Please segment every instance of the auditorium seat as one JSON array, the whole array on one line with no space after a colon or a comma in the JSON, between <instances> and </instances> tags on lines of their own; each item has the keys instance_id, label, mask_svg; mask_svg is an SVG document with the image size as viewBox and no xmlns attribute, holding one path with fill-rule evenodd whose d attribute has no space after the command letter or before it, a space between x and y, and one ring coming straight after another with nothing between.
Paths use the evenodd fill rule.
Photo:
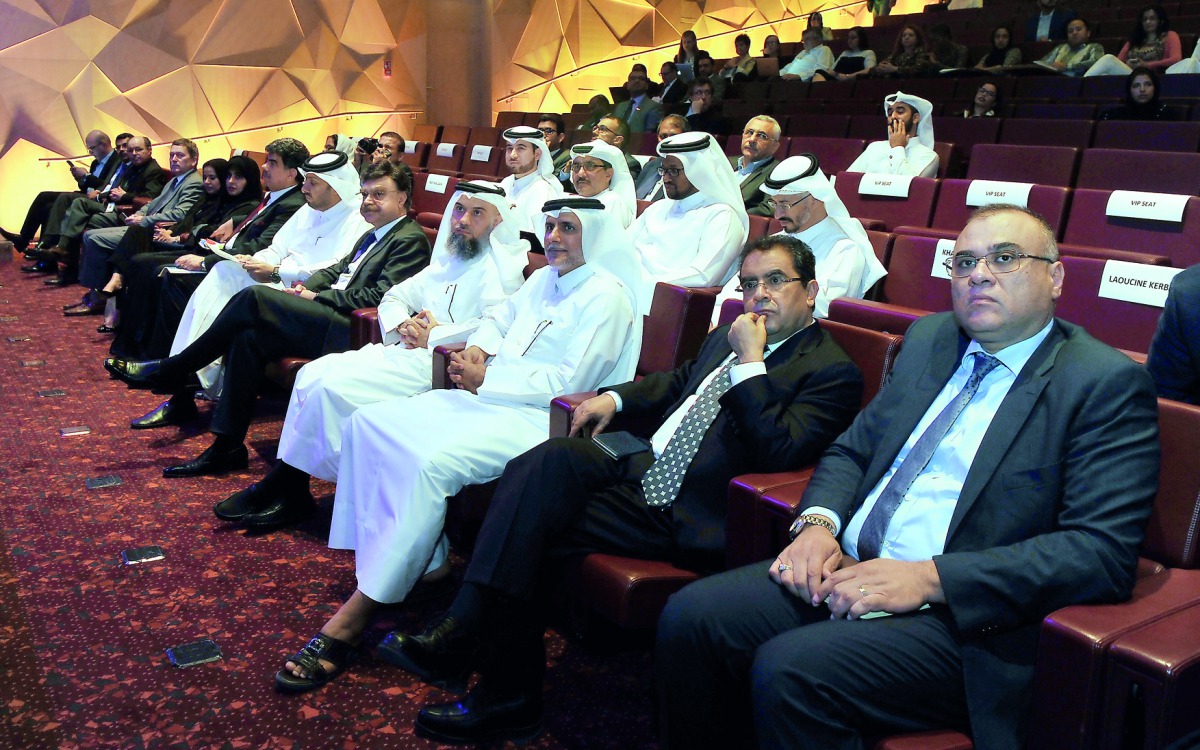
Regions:
<instances>
[{"instance_id":1,"label":"auditorium seat","mask_svg":"<svg viewBox=\"0 0 1200 750\"><path fill-rule=\"evenodd\" d=\"M1087 258L1063 255L1061 259L1064 266L1065 278L1062 293L1056 304L1055 315L1085 328L1092 336L1113 347L1135 353L1147 353L1162 310L1158 307L1100 297L1099 293L1107 261L1096 258Z\"/></svg>"},{"instance_id":2,"label":"auditorium seat","mask_svg":"<svg viewBox=\"0 0 1200 750\"><path fill-rule=\"evenodd\" d=\"M1090 147L1095 123L1091 120L1079 120L1067 119L1057 120L1012 118L1004 120L997 142L1001 144L1074 147L1082 150Z\"/></svg>"},{"instance_id":3,"label":"auditorium seat","mask_svg":"<svg viewBox=\"0 0 1200 750\"><path fill-rule=\"evenodd\" d=\"M965 165L969 162L971 150L975 145L980 143L993 144L997 142L1002 122L1002 118L977 118L949 117L935 121L935 131L937 140L954 144L954 150L951 157L953 161L951 166L956 174L963 174L958 165Z\"/></svg>"},{"instance_id":4,"label":"auditorium seat","mask_svg":"<svg viewBox=\"0 0 1200 750\"><path fill-rule=\"evenodd\" d=\"M827 175L834 175L847 169L862 152L866 144L862 139L838 138L827 138L811 136L791 137L787 155L792 156L804 153L810 153L816 156L821 169Z\"/></svg>"},{"instance_id":5,"label":"auditorium seat","mask_svg":"<svg viewBox=\"0 0 1200 750\"><path fill-rule=\"evenodd\" d=\"M861 300L845 297L831 300L829 308L829 320L887 333L903 335L915 320L928 314L929 311L869 300Z\"/></svg>"},{"instance_id":6,"label":"auditorium seat","mask_svg":"<svg viewBox=\"0 0 1200 750\"><path fill-rule=\"evenodd\" d=\"M420 171L424 171L430 150L430 144L426 142L411 141L407 141L405 145L405 150L401 157L401 162L408 166L414 175Z\"/></svg>"},{"instance_id":7,"label":"auditorium seat","mask_svg":"<svg viewBox=\"0 0 1200 750\"><path fill-rule=\"evenodd\" d=\"M1022 182L1069 187L1073 184L1079 159L1079 149L1053 146L1023 146L1003 144L978 144L973 149L966 178Z\"/></svg>"},{"instance_id":8,"label":"auditorium seat","mask_svg":"<svg viewBox=\"0 0 1200 750\"><path fill-rule=\"evenodd\" d=\"M808 97L812 99L830 101L854 97L856 81L838 81L820 80L810 82L807 91ZM772 88L771 95L777 99L781 98L777 86Z\"/></svg>"},{"instance_id":9,"label":"auditorium seat","mask_svg":"<svg viewBox=\"0 0 1200 750\"><path fill-rule=\"evenodd\" d=\"M471 130L470 126L444 125L441 129L438 142L445 143L466 144L470 138Z\"/></svg>"},{"instance_id":10,"label":"auditorium seat","mask_svg":"<svg viewBox=\"0 0 1200 750\"><path fill-rule=\"evenodd\" d=\"M1013 99L1044 99L1062 101L1068 101L1079 97L1082 89L1082 79L1064 76L1028 76L1017 79Z\"/></svg>"},{"instance_id":11,"label":"auditorium seat","mask_svg":"<svg viewBox=\"0 0 1200 750\"><path fill-rule=\"evenodd\" d=\"M761 216L749 216L749 228L747 244L753 243L767 235L770 218Z\"/></svg>"},{"instance_id":12,"label":"auditorium seat","mask_svg":"<svg viewBox=\"0 0 1200 750\"><path fill-rule=\"evenodd\" d=\"M911 178L908 198L896 198L858 194L863 173L843 172L837 176L835 188L851 216L881 221L885 230L902 225L928 226L931 219L939 181L931 178Z\"/></svg>"},{"instance_id":13,"label":"auditorium seat","mask_svg":"<svg viewBox=\"0 0 1200 750\"><path fill-rule=\"evenodd\" d=\"M443 142L433 144L426 165L426 170L432 174L448 175L454 177L461 177L465 151L465 146L455 142Z\"/></svg>"},{"instance_id":14,"label":"auditorium seat","mask_svg":"<svg viewBox=\"0 0 1200 750\"><path fill-rule=\"evenodd\" d=\"M973 180L947 179L941 182L930 227L936 230L947 230L951 233L937 236L955 236L964 227L977 206L970 206L966 203L968 192ZM1070 188L1036 184L1031 187L1027 204L1028 208L1044 217L1055 232L1056 238L1061 237L1066 223L1067 209L1071 193ZM896 231L922 234L919 227L899 227Z\"/></svg>"},{"instance_id":15,"label":"auditorium seat","mask_svg":"<svg viewBox=\"0 0 1200 750\"><path fill-rule=\"evenodd\" d=\"M1200 96L1200 74L1172 74L1159 77L1160 85L1160 96L1164 98L1186 97L1195 99Z\"/></svg>"},{"instance_id":16,"label":"auditorium seat","mask_svg":"<svg viewBox=\"0 0 1200 750\"><path fill-rule=\"evenodd\" d=\"M830 115L849 115L853 119L859 117L872 117L878 126L881 116L881 105L873 100L855 98L848 100L836 100L825 103L823 114Z\"/></svg>"},{"instance_id":17,"label":"auditorium seat","mask_svg":"<svg viewBox=\"0 0 1200 750\"><path fill-rule=\"evenodd\" d=\"M417 214L426 212L439 213L444 211L446 203L455 190L459 180L454 177L443 175L433 175L426 173L416 173L414 177L414 187L412 199L413 209Z\"/></svg>"},{"instance_id":18,"label":"auditorium seat","mask_svg":"<svg viewBox=\"0 0 1200 750\"><path fill-rule=\"evenodd\" d=\"M501 132L510 128L522 125L524 121L525 113L514 111L502 111L497 113L495 127Z\"/></svg>"},{"instance_id":19,"label":"auditorium seat","mask_svg":"<svg viewBox=\"0 0 1200 750\"><path fill-rule=\"evenodd\" d=\"M917 310L936 312L951 309L950 282L946 277L932 275L939 239L909 235L897 235L893 243L888 269L888 274L884 279L883 296L885 302ZM944 268L938 266L939 273L944 273Z\"/></svg>"},{"instance_id":20,"label":"auditorium seat","mask_svg":"<svg viewBox=\"0 0 1200 750\"><path fill-rule=\"evenodd\" d=\"M1126 149L1110 149L1092 148L1084 152L1075 187L1102 190L1135 190L1193 195L1200 194L1200 154L1169 153Z\"/></svg>"},{"instance_id":21,"label":"auditorium seat","mask_svg":"<svg viewBox=\"0 0 1200 750\"><path fill-rule=\"evenodd\" d=\"M1105 214L1111 191L1079 189L1075 191L1071 208L1063 238L1065 243L1097 247L1109 247L1132 251L1150 251L1170 257L1175 267L1183 268L1200 263L1200 198L1190 198L1181 224L1157 221L1109 217Z\"/></svg>"},{"instance_id":22,"label":"auditorium seat","mask_svg":"<svg viewBox=\"0 0 1200 750\"><path fill-rule=\"evenodd\" d=\"M876 115L872 114L851 115L846 137L863 139L868 143L885 139L887 135L887 122L880 106L880 113Z\"/></svg>"},{"instance_id":23,"label":"auditorium seat","mask_svg":"<svg viewBox=\"0 0 1200 750\"><path fill-rule=\"evenodd\" d=\"M466 179L478 179L485 178L489 181L499 181L501 173L506 173L504 154L504 148L494 144L477 143L475 144L467 143L461 168Z\"/></svg>"},{"instance_id":24,"label":"auditorium seat","mask_svg":"<svg viewBox=\"0 0 1200 750\"><path fill-rule=\"evenodd\" d=\"M1096 111L1096 105L1088 103L1074 102L1064 103L1060 101L1054 103L1019 101L1014 103L1011 116L1021 118L1050 119L1093 119Z\"/></svg>"},{"instance_id":25,"label":"auditorium seat","mask_svg":"<svg viewBox=\"0 0 1200 750\"><path fill-rule=\"evenodd\" d=\"M497 146L501 141L499 128L488 126L478 126L470 128L469 136L466 141L467 146L483 145L488 146Z\"/></svg>"},{"instance_id":26,"label":"auditorium seat","mask_svg":"<svg viewBox=\"0 0 1200 750\"><path fill-rule=\"evenodd\" d=\"M429 143L436 143L440 141L441 126L432 124L419 124L414 126L413 132L411 138L417 141Z\"/></svg>"},{"instance_id":27,"label":"auditorium seat","mask_svg":"<svg viewBox=\"0 0 1200 750\"><path fill-rule=\"evenodd\" d=\"M784 133L794 138L799 137L846 138L850 117L843 115L806 115L802 115L789 117ZM884 127L880 126L881 132ZM875 138L879 137L878 133Z\"/></svg>"}]
</instances>

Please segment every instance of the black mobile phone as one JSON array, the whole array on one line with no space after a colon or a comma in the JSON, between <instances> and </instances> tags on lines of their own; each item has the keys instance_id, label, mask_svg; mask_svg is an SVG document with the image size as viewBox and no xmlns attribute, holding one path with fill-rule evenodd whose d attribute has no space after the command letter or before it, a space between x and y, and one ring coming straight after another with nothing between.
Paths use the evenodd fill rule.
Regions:
<instances>
[{"instance_id":1,"label":"black mobile phone","mask_svg":"<svg viewBox=\"0 0 1200 750\"><path fill-rule=\"evenodd\" d=\"M77 166L73 160L67 160L67 164L71 170L72 169L73 169L77 167Z\"/></svg>"},{"instance_id":2,"label":"black mobile phone","mask_svg":"<svg viewBox=\"0 0 1200 750\"><path fill-rule=\"evenodd\" d=\"M166 653L172 665L182 668L217 661L223 657L218 645L210 639L203 639L198 641L167 649Z\"/></svg>"},{"instance_id":3,"label":"black mobile phone","mask_svg":"<svg viewBox=\"0 0 1200 750\"><path fill-rule=\"evenodd\" d=\"M131 565L164 559L165 555L161 546L147 546L123 550L121 553L122 562L126 565Z\"/></svg>"}]
</instances>

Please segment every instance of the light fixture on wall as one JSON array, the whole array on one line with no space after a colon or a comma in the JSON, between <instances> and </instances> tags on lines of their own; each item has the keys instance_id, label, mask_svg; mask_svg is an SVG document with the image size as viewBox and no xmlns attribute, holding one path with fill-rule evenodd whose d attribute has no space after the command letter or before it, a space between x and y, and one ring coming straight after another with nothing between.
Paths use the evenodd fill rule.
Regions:
<instances>
[{"instance_id":1,"label":"light fixture on wall","mask_svg":"<svg viewBox=\"0 0 1200 750\"><path fill-rule=\"evenodd\" d=\"M390 60L383 60L383 78L390 79L392 74L392 64Z\"/></svg>"}]
</instances>

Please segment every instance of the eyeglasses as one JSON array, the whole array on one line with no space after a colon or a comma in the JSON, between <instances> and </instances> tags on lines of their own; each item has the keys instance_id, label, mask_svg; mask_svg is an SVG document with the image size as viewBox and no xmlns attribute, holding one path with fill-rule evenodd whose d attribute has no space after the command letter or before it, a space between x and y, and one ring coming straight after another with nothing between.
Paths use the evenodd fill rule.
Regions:
<instances>
[{"instance_id":1,"label":"eyeglasses","mask_svg":"<svg viewBox=\"0 0 1200 750\"><path fill-rule=\"evenodd\" d=\"M609 165L602 162L581 162L577 163L572 163L569 167L571 172L576 172L585 171L591 173L609 167Z\"/></svg>"},{"instance_id":2,"label":"eyeglasses","mask_svg":"<svg viewBox=\"0 0 1200 750\"><path fill-rule=\"evenodd\" d=\"M780 207L787 211L791 210L797 205L811 197L811 194L806 194L789 203L776 199L769 199L768 204L771 210L774 211Z\"/></svg>"},{"instance_id":3,"label":"eyeglasses","mask_svg":"<svg viewBox=\"0 0 1200 750\"><path fill-rule=\"evenodd\" d=\"M997 96L997 92L992 90L985 87L981 87L976 93L981 94L991 97Z\"/></svg>"},{"instance_id":4,"label":"eyeglasses","mask_svg":"<svg viewBox=\"0 0 1200 750\"><path fill-rule=\"evenodd\" d=\"M781 273L769 274L764 280L750 279L742 280L736 290L746 296L750 296L754 294L760 286L769 292L773 293L780 292L788 283L804 281L801 277L787 277Z\"/></svg>"},{"instance_id":5,"label":"eyeglasses","mask_svg":"<svg viewBox=\"0 0 1200 750\"><path fill-rule=\"evenodd\" d=\"M758 141L774 141L778 139L762 131L757 131L748 128L742 132L743 138L752 138Z\"/></svg>"},{"instance_id":6,"label":"eyeglasses","mask_svg":"<svg viewBox=\"0 0 1200 750\"><path fill-rule=\"evenodd\" d=\"M381 203L396 191L377 189L369 192L363 191L358 192L358 195L363 202L369 200L375 203Z\"/></svg>"},{"instance_id":7,"label":"eyeglasses","mask_svg":"<svg viewBox=\"0 0 1200 750\"><path fill-rule=\"evenodd\" d=\"M612 134L615 132L609 128L599 123L593 126L592 130L595 134L595 132Z\"/></svg>"},{"instance_id":8,"label":"eyeglasses","mask_svg":"<svg viewBox=\"0 0 1200 750\"><path fill-rule=\"evenodd\" d=\"M1019 270L1022 266L1022 259L1031 259L1054 263L1054 259L1045 257L1031 255L1010 250L1000 250L979 257L964 253L957 254L943 262L948 271L955 277L962 278L970 276L976 269L980 262L984 262L993 274L1000 274L1009 273Z\"/></svg>"},{"instance_id":9,"label":"eyeglasses","mask_svg":"<svg viewBox=\"0 0 1200 750\"><path fill-rule=\"evenodd\" d=\"M558 133L557 129L553 127L545 127L541 128L536 128L545 135L554 135Z\"/></svg>"},{"instance_id":10,"label":"eyeglasses","mask_svg":"<svg viewBox=\"0 0 1200 750\"><path fill-rule=\"evenodd\" d=\"M672 167L668 168L659 166L657 169L658 176L668 176L674 179L686 171L681 167Z\"/></svg>"}]
</instances>

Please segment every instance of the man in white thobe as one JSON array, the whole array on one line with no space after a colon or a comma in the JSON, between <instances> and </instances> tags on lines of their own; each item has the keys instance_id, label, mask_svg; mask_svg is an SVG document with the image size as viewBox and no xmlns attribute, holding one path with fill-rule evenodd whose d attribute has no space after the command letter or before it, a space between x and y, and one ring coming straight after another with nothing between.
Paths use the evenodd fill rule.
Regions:
<instances>
[{"instance_id":1,"label":"man in white thobe","mask_svg":"<svg viewBox=\"0 0 1200 750\"><path fill-rule=\"evenodd\" d=\"M663 158L659 168L665 198L651 204L627 231L628 241L634 245L642 270L642 281L638 290L639 312L648 314L655 284L660 281L694 287L722 285L733 275L736 258L748 237L749 221L741 194L738 176L730 169L728 158L712 136L702 132L686 132L666 138L657 145L657 152Z\"/></svg>"},{"instance_id":2,"label":"man in white thobe","mask_svg":"<svg viewBox=\"0 0 1200 750\"><path fill-rule=\"evenodd\" d=\"M580 197L597 199L604 203L610 215L617 219L622 228L627 228L636 219L637 203L634 183L627 166L624 153L620 149L601 140L573 146L570 150L570 160L568 168L575 191Z\"/></svg>"},{"instance_id":3,"label":"man in white thobe","mask_svg":"<svg viewBox=\"0 0 1200 750\"><path fill-rule=\"evenodd\" d=\"M437 390L356 411L345 427L329 545L356 551L357 590L302 651L296 654L275 677L278 688L295 693L319 687L345 669L350 650L380 604L402 602L425 573L431 581L446 571L447 544L442 531L446 500L467 485L497 478L509 460L548 438L550 400L556 396L622 382L632 377L641 345L640 315L635 314L632 291L618 276L637 272L621 229L598 200L571 198L546 203L544 243L549 266L535 272L517 292L491 311L450 364L450 376L459 390Z\"/></svg>"},{"instance_id":4,"label":"man in white thobe","mask_svg":"<svg viewBox=\"0 0 1200 750\"><path fill-rule=\"evenodd\" d=\"M309 476L337 482L343 426L353 413L364 406L414 395L432 389L433 347L464 340L478 328L482 316L521 287L529 244L520 238L502 187L490 182L466 181L459 183L444 212L429 266L386 292L379 306L379 324L385 342L318 358L304 366L297 375L281 433L277 463L264 479L218 503L213 511L222 521L243 522L251 528L271 528L296 520L314 507L308 490Z\"/></svg>"},{"instance_id":5,"label":"man in white thobe","mask_svg":"<svg viewBox=\"0 0 1200 750\"><path fill-rule=\"evenodd\" d=\"M236 293L255 284L265 284L277 289L289 288L308 279L314 272L333 264L356 239L372 228L357 210L359 178L349 158L339 151L327 151L310 157L300 169L304 181L301 187L306 203L276 233L269 246L251 255L237 254L234 261L225 260L215 263L188 301L171 347L170 355L178 354L202 334ZM211 399L220 395L220 361L198 371L199 381Z\"/></svg>"},{"instance_id":6,"label":"man in white thobe","mask_svg":"<svg viewBox=\"0 0 1200 750\"><path fill-rule=\"evenodd\" d=\"M803 50L797 55L793 61L779 71L779 78L786 80L794 80L811 81L818 70L831 70L834 66L835 60L832 52L829 47L825 45L821 30L811 28L804 31L802 35Z\"/></svg>"},{"instance_id":7,"label":"man in white thobe","mask_svg":"<svg viewBox=\"0 0 1200 750\"><path fill-rule=\"evenodd\" d=\"M503 179L500 183L508 195L521 231L529 232L535 237L541 237L543 230L543 217L541 209L546 202L565 195L562 186L555 175L553 160L542 132L533 127L519 126L504 131L502 136L507 143L505 150L505 163L511 174Z\"/></svg>"},{"instance_id":8,"label":"man in white thobe","mask_svg":"<svg viewBox=\"0 0 1200 750\"><path fill-rule=\"evenodd\" d=\"M774 216L784 228L778 234L800 239L812 252L816 262L816 278L819 286L813 317L824 318L828 315L829 301L839 297L860 298L888 272L877 257L861 222L851 216L821 168L815 155L806 153L785 159L774 168L761 188L774 202ZM729 299L743 300L743 294L734 290L740 284L735 276L722 290L715 306L712 321L713 327L718 324L723 303Z\"/></svg>"},{"instance_id":9,"label":"man in white thobe","mask_svg":"<svg viewBox=\"0 0 1200 750\"><path fill-rule=\"evenodd\" d=\"M899 91L885 98L884 107L888 131L888 140L872 142L846 171L855 172L934 177L938 176L939 158L933 149L935 141L932 119L932 105L928 100Z\"/></svg>"}]
</instances>

